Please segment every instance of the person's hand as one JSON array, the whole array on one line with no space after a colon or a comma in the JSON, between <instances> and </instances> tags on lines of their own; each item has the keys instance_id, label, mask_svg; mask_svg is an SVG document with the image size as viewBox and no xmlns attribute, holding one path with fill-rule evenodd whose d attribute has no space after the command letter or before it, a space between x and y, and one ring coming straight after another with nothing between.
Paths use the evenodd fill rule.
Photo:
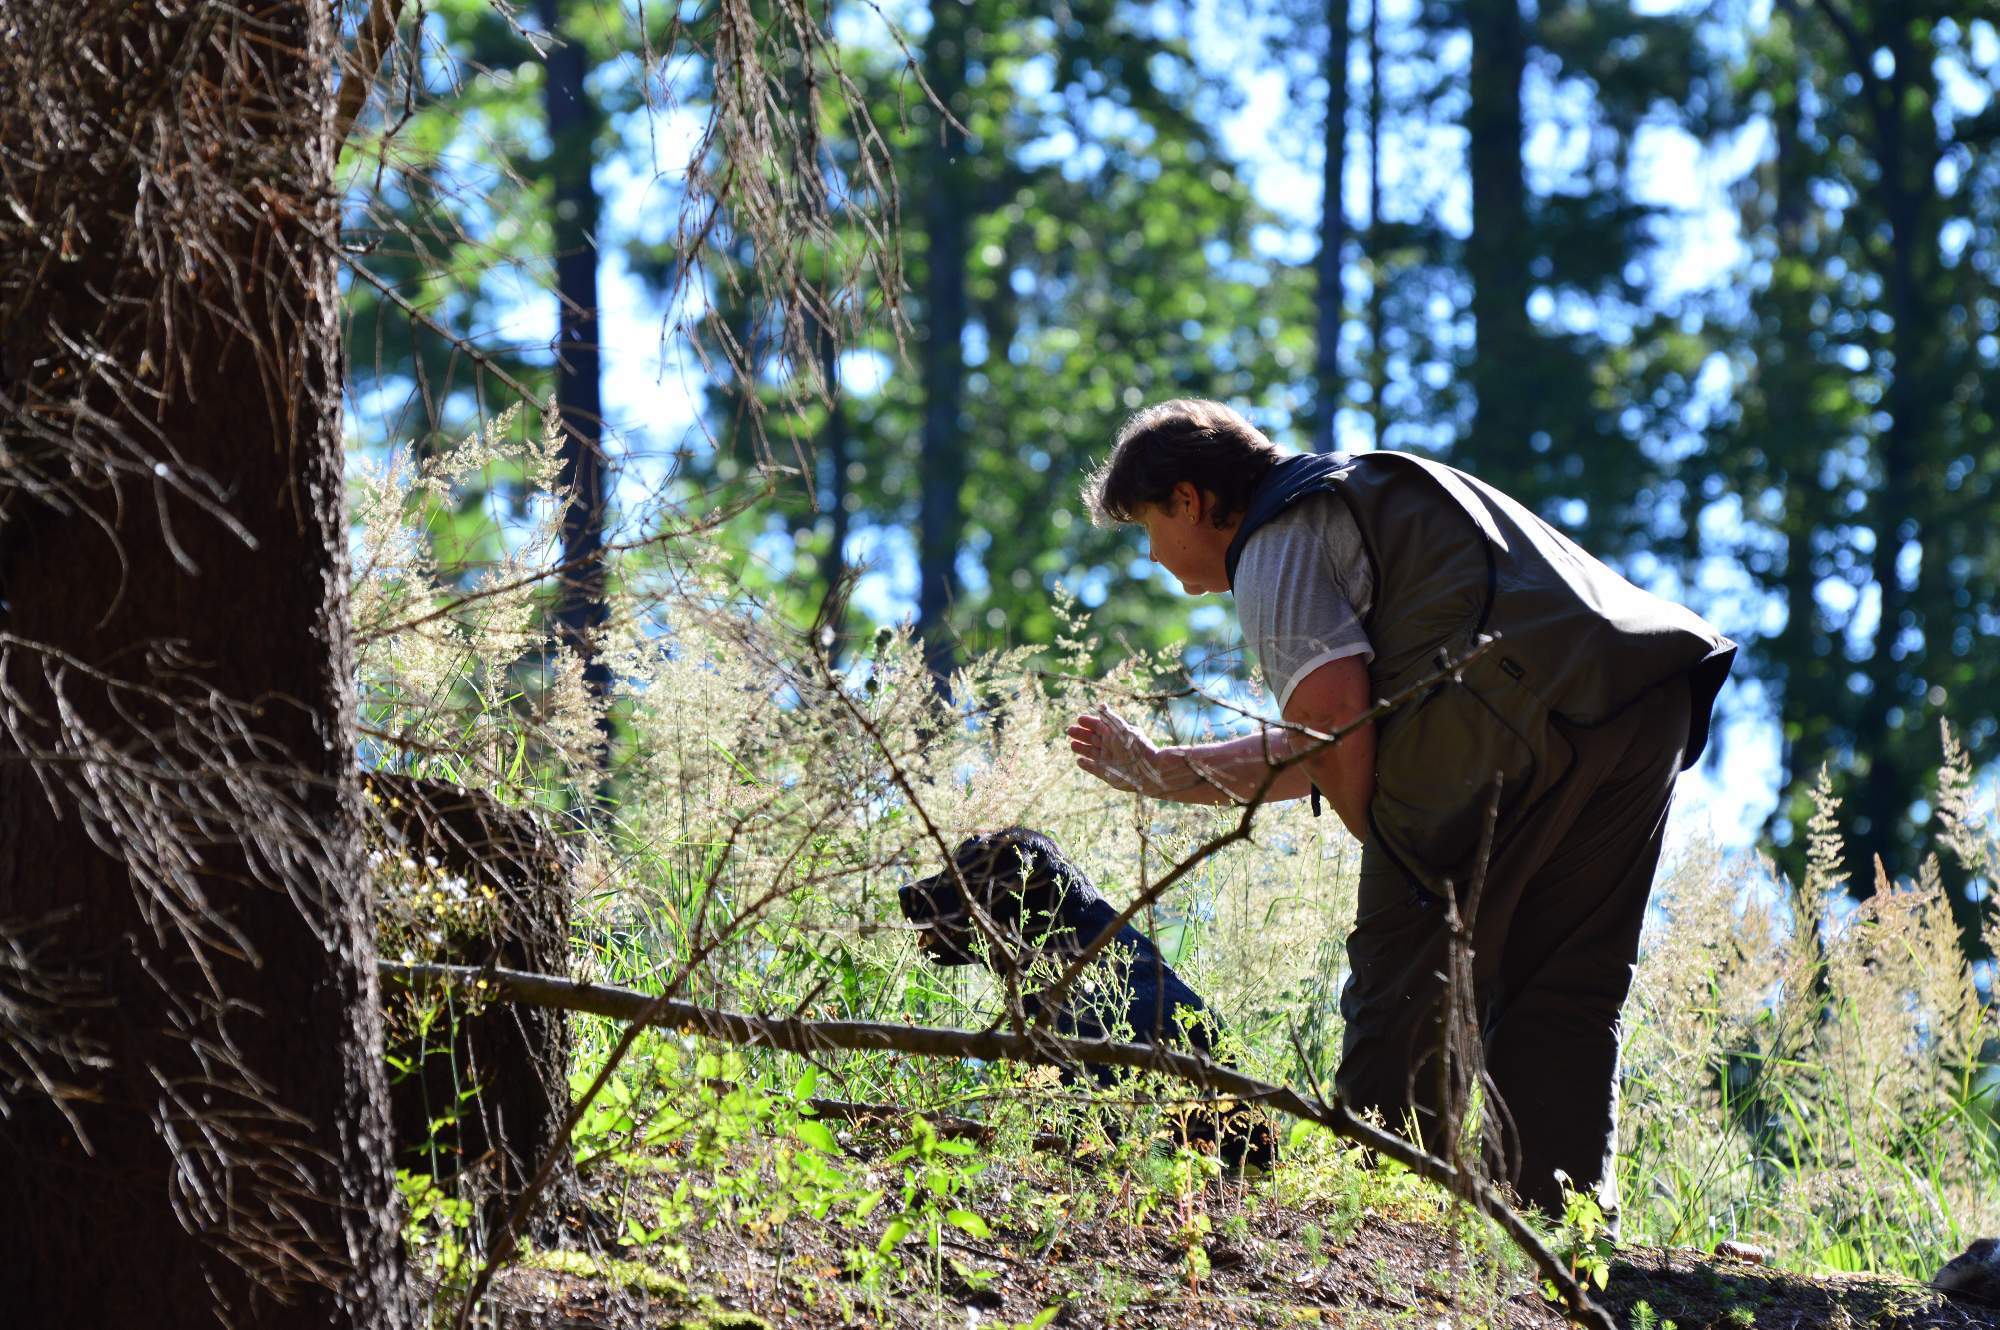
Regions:
<instances>
[{"instance_id":1,"label":"person's hand","mask_svg":"<svg viewBox=\"0 0 2000 1330\"><path fill-rule=\"evenodd\" d=\"M1119 790L1158 796L1165 792L1165 773L1161 753L1140 731L1109 708L1077 717L1067 732L1077 763L1083 770Z\"/></svg>"}]
</instances>

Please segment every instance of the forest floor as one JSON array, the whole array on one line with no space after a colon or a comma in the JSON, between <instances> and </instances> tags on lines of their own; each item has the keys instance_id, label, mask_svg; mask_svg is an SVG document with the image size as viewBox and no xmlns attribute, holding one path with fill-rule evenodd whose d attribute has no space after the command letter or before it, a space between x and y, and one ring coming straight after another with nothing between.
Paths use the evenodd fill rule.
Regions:
<instances>
[{"instance_id":1,"label":"forest floor","mask_svg":"<svg viewBox=\"0 0 2000 1330\"><path fill-rule=\"evenodd\" d=\"M762 1330L861 1326L921 1330L1287 1326L1553 1329L1566 1323L1522 1256L1480 1221L1457 1215L1408 1175L1355 1184L1299 1186L1281 1176L1157 1188L1140 1175L1093 1170L1072 1159L1027 1154L982 1165L978 1184L952 1200L980 1209L979 1234L949 1225L921 1226L883 1261L870 1261L878 1221L856 1248L855 1226L795 1214L777 1224L688 1224L669 1242L650 1240L616 1248L586 1235L616 1233L635 1194L629 1174L567 1220L568 1235L534 1251L498 1279L481 1324L508 1330ZM1921 1330L2000 1326L2000 1310L1954 1301L1910 1280L1860 1275L1808 1275L1688 1249L1595 1247L1609 1274L1602 1300L1623 1327L1688 1330Z\"/></svg>"}]
</instances>

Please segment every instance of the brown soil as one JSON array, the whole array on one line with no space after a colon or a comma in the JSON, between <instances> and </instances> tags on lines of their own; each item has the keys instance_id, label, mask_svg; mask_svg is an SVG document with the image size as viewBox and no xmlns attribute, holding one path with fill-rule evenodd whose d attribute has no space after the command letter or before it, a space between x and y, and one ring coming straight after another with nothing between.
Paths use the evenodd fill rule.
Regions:
<instances>
[{"instance_id":1,"label":"brown soil","mask_svg":"<svg viewBox=\"0 0 2000 1330\"><path fill-rule=\"evenodd\" d=\"M2000 1308L1952 1300L1919 1283L1864 1275L1804 1275L1686 1250L1634 1249L1614 1264L1607 1302L1623 1316L1642 1297L1660 1318L1673 1320L1681 1330L1712 1326L1733 1330L1865 1330L1934 1330L2000 1326Z\"/></svg>"},{"instance_id":2,"label":"brown soil","mask_svg":"<svg viewBox=\"0 0 2000 1330\"><path fill-rule=\"evenodd\" d=\"M842 1265L857 1235L805 1220L762 1235L724 1224L689 1237L687 1275L665 1275L638 1265L547 1253L503 1274L494 1287L492 1327L558 1330L750 1330L754 1327L894 1327L912 1330L1024 1327L1046 1308L1060 1308L1051 1324L1066 1327L1248 1327L1285 1326L1550 1329L1566 1324L1516 1258L1467 1252L1436 1226L1371 1213L1343 1225L1333 1213L1282 1207L1224 1183L1205 1198L1220 1232L1199 1243L1209 1269L1193 1278L1188 1250L1176 1239L1186 1220L1156 1211L1142 1224L1058 1222L1035 1233L999 1225L987 1241L950 1230L941 1245L943 1280L920 1277L930 1257L911 1239L902 1252L906 1276L869 1293ZM1660 1327L1670 1320L1681 1330L1936 1330L2000 1326L2000 1310L1956 1303L1909 1281L1863 1276L1805 1276L1687 1250L1629 1249L1613 1262L1605 1301L1622 1325L1646 1325L1632 1310L1643 1299ZM1009 1184L1020 1191L1044 1180L1015 1172Z\"/></svg>"}]
</instances>

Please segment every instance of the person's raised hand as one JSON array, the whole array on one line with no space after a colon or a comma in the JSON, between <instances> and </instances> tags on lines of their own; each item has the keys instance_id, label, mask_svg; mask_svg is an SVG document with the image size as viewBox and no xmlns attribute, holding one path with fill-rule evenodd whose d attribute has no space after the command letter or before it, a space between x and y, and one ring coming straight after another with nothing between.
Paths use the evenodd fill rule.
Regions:
<instances>
[{"instance_id":1,"label":"person's raised hand","mask_svg":"<svg viewBox=\"0 0 2000 1330\"><path fill-rule=\"evenodd\" d=\"M1158 796L1165 792L1165 775L1160 750L1139 730L1108 707L1079 716L1066 731L1079 768L1119 790Z\"/></svg>"}]
</instances>

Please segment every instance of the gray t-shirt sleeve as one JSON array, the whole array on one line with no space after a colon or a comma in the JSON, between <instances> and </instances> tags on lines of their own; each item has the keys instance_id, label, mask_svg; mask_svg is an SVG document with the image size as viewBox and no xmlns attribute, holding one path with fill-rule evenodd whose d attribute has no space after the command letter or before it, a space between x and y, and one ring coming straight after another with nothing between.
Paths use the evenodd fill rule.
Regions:
<instances>
[{"instance_id":1,"label":"gray t-shirt sleeve","mask_svg":"<svg viewBox=\"0 0 2000 1330\"><path fill-rule=\"evenodd\" d=\"M1372 575L1358 529L1342 501L1329 493L1304 500L1256 531L1245 545L1236 570L1234 594L1246 646L1254 653L1266 686L1282 711L1299 682L1321 665L1354 655L1372 660L1373 650L1361 621L1372 601Z\"/></svg>"}]
</instances>

